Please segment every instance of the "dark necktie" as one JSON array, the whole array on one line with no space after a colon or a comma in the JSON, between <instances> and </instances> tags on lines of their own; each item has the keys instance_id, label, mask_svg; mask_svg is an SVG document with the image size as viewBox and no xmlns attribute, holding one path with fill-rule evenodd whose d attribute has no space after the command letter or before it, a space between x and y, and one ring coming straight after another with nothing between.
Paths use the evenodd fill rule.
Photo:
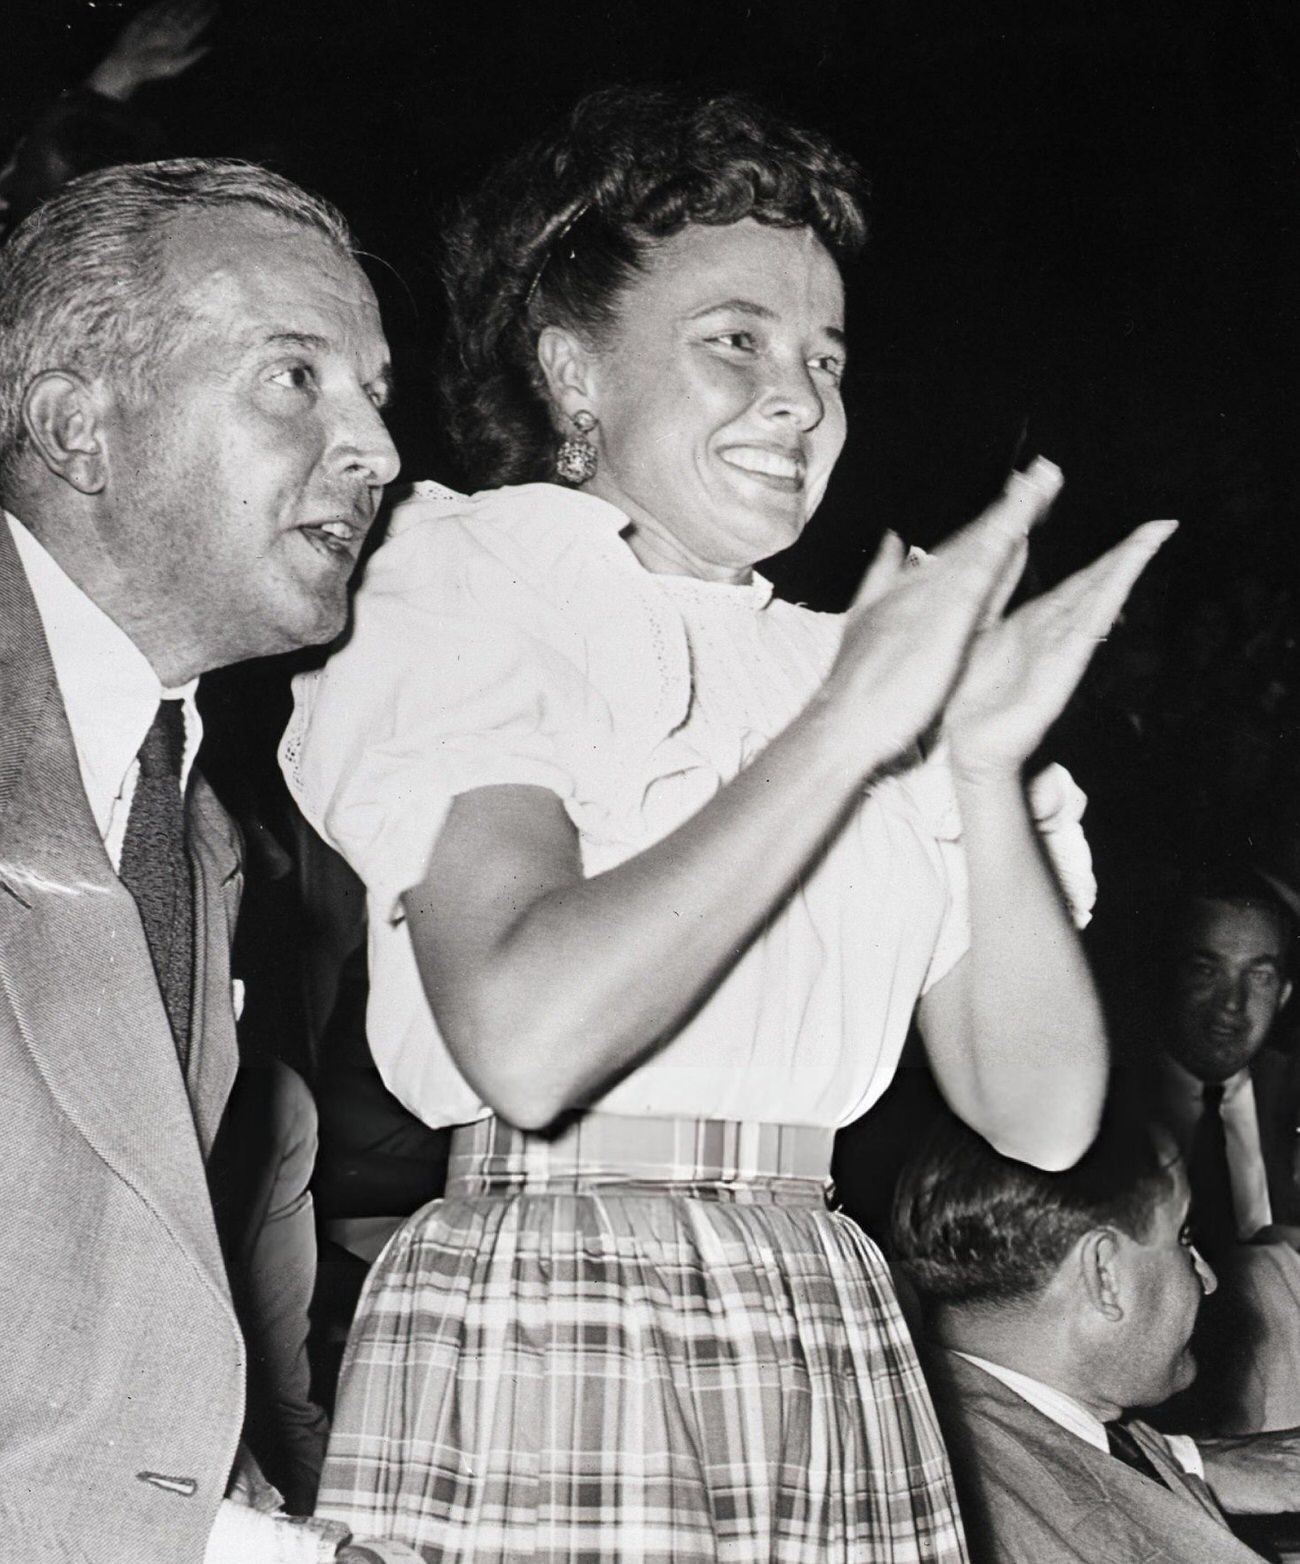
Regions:
<instances>
[{"instance_id":1,"label":"dark necktie","mask_svg":"<svg viewBox=\"0 0 1300 1564\"><path fill-rule=\"evenodd\" d=\"M1203 1087L1201 1113L1193 1134L1188 1161L1188 1173L1192 1196L1191 1217L1197 1244L1212 1257L1224 1254L1237 1240L1237 1227L1227 1155L1225 1128L1221 1112L1225 1088L1222 1082L1206 1082Z\"/></svg>"},{"instance_id":2,"label":"dark necktie","mask_svg":"<svg viewBox=\"0 0 1300 1564\"><path fill-rule=\"evenodd\" d=\"M1123 1420L1114 1420L1104 1424L1109 1450L1113 1456L1136 1471L1165 1487L1169 1486Z\"/></svg>"},{"instance_id":3,"label":"dark necktie","mask_svg":"<svg viewBox=\"0 0 1300 1564\"><path fill-rule=\"evenodd\" d=\"M185 736L183 705L179 700L163 700L138 754L139 770L122 847L119 875L137 904L182 1068L188 1065L194 946L192 875L186 845L184 802L180 785Z\"/></svg>"}]
</instances>

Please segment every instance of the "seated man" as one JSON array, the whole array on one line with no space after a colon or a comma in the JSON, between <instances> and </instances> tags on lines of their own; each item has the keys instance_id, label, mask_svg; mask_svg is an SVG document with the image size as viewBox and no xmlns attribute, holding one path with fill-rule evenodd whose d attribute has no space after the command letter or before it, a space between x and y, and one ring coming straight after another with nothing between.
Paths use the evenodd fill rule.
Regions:
<instances>
[{"instance_id":1,"label":"seated man","mask_svg":"<svg viewBox=\"0 0 1300 1564\"><path fill-rule=\"evenodd\" d=\"M1070 1171L1050 1175L1002 1158L964 1127L945 1124L902 1177L892 1224L897 1261L921 1298L934 1348L928 1369L976 1564L1067 1564L1071 1561L1183 1560L1190 1564L1242 1564L1259 1557L1230 1531L1221 1510L1278 1511L1300 1507L1300 1437L1294 1431L1193 1444L1124 1417L1128 1409L1158 1403L1190 1382L1196 1370L1188 1345L1201 1300L1215 1285L1214 1276L1188 1239L1188 1182L1172 1145L1154 1146L1142 1128L1122 1129L1112 1119L1090 1153Z\"/></svg>"}]
</instances>

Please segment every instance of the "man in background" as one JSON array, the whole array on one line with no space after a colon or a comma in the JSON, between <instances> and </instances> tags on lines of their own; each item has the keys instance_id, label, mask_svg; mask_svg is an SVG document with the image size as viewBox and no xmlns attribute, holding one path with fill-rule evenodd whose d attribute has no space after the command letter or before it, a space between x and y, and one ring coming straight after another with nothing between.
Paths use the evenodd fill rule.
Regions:
<instances>
[{"instance_id":1,"label":"man in background","mask_svg":"<svg viewBox=\"0 0 1300 1564\"><path fill-rule=\"evenodd\" d=\"M1202 1370L1194 1387L1172 1410L1180 1422L1220 1433L1287 1427L1300 1419L1300 1185L1296 1177L1300 1092L1293 1058L1275 1044L1290 993L1295 919L1273 882L1246 865L1228 862L1203 868L1183 886L1167 927L1164 994L1145 1071L1150 1111L1171 1130L1189 1172L1195 1240L1219 1273L1220 1287L1201 1314L1194 1345Z\"/></svg>"},{"instance_id":2,"label":"man in background","mask_svg":"<svg viewBox=\"0 0 1300 1564\"><path fill-rule=\"evenodd\" d=\"M1250 869L1229 867L1203 874L1186 887L1174 915L1170 938L1168 1024L1156 1069L1155 1095L1158 1114L1174 1133L1187 1164L1193 1192L1198 1240L1215 1259L1239 1241L1276 1238L1300 1243L1300 1186L1295 1178L1298 1097L1290 1060L1269 1044L1292 989L1290 973L1294 933L1291 912L1269 882Z\"/></svg>"},{"instance_id":3,"label":"man in background","mask_svg":"<svg viewBox=\"0 0 1300 1564\"><path fill-rule=\"evenodd\" d=\"M1202 1298L1214 1289L1214 1275L1190 1242L1187 1180L1173 1146L1112 1118L1087 1156L1074 1169L1050 1175L1001 1157L972 1132L952 1121L937 1132L900 1182L892 1228L897 1260L922 1301L933 1353L925 1360L976 1564L1092 1564L1100 1560L1143 1559L1202 1564L1245 1564L1258 1556L1230 1531L1222 1510L1286 1511L1300 1498L1300 1436L1296 1432L1200 1442L1162 1434L1128 1414L1188 1386L1196 1371L1189 1344Z\"/></svg>"}]
</instances>

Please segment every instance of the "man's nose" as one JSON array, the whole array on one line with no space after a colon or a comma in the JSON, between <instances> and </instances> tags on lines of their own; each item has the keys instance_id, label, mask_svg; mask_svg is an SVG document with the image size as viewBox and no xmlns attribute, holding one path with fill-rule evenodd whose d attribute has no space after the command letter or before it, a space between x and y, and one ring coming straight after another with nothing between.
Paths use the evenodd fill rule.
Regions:
<instances>
[{"instance_id":1,"label":"man's nose","mask_svg":"<svg viewBox=\"0 0 1300 1564\"><path fill-rule=\"evenodd\" d=\"M1221 985L1217 996L1219 1005L1222 1010L1236 1014L1244 1009L1247 1000L1246 979L1242 978L1229 978Z\"/></svg>"},{"instance_id":2,"label":"man's nose","mask_svg":"<svg viewBox=\"0 0 1300 1564\"><path fill-rule=\"evenodd\" d=\"M368 396L363 394L352 398L346 412L339 420L336 448L337 456L348 470L364 472L367 483L373 487L381 487L393 482L400 468L400 458L380 412Z\"/></svg>"},{"instance_id":3,"label":"man's nose","mask_svg":"<svg viewBox=\"0 0 1300 1564\"><path fill-rule=\"evenodd\" d=\"M1207 1297L1213 1294L1217 1288L1217 1276L1212 1268L1197 1248L1193 1245L1190 1250L1196 1272L1202 1288L1203 1294Z\"/></svg>"}]
</instances>

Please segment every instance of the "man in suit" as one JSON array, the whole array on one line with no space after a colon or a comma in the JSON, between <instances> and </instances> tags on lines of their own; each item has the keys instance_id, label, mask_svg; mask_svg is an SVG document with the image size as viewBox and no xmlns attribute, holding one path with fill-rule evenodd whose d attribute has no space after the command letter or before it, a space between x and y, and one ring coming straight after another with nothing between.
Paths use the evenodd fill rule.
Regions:
<instances>
[{"instance_id":1,"label":"man in suit","mask_svg":"<svg viewBox=\"0 0 1300 1564\"><path fill-rule=\"evenodd\" d=\"M1168 1021L1155 1085L1158 1114L1175 1134L1191 1174L1198 1238L1215 1259L1235 1241L1280 1239L1300 1244L1300 1186L1296 1179L1297 1094L1289 1059L1268 1045L1292 990L1290 974L1293 921L1290 911L1269 882L1249 868L1230 866L1201 874L1185 890L1174 915L1170 943Z\"/></svg>"},{"instance_id":2,"label":"man in suit","mask_svg":"<svg viewBox=\"0 0 1300 1564\"><path fill-rule=\"evenodd\" d=\"M1300 1306L1300 1186L1296 1178L1297 1127L1300 1117L1295 1064L1273 1041L1290 994L1294 917L1272 882L1251 868L1230 861L1203 867L1186 883L1172 911L1166 936L1164 1016L1148 1073L1152 1110L1174 1135L1188 1169L1192 1192L1192 1223L1198 1244L1218 1272L1220 1286L1198 1321L1194 1349L1203 1369L1195 1384L1170 1412L1184 1425L1233 1433L1300 1423Z\"/></svg>"},{"instance_id":3,"label":"man in suit","mask_svg":"<svg viewBox=\"0 0 1300 1564\"><path fill-rule=\"evenodd\" d=\"M1202 1297L1214 1289L1214 1276L1189 1240L1187 1179L1172 1144L1112 1118L1090 1153L1072 1170L1051 1175L1002 1158L962 1125L944 1125L902 1177L892 1227L899 1263L920 1296L933 1349L927 1367L976 1564L1075 1564L1139 1560L1186 1564L1245 1564L1258 1556L1229 1530L1221 1508L1264 1512L1291 1509L1300 1499L1300 1434L1293 1432L1200 1442L1163 1435L1126 1412L1161 1401L1190 1382L1196 1370L1188 1345Z\"/></svg>"},{"instance_id":4,"label":"man in suit","mask_svg":"<svg viewBox=\"0 0 1300 1564\"><path fill-rule=\"evenodd\" d=\"M241 884L237 835L193 763L200 736L193 688L205 669L332 638L345 624L348 578L397 459L379 412L387 382L387 353L376 304L340 215L286 181L245 164L181 161L107 169L73 182L25 221L0 255L0 868L0 1553L13 1560L253 1564L341 1556L337 1528L275 1520L256 1471L239 1459L245 1363L205 1184L205 1168L237 1064L228 949Z\"/></svg>"}]
</instances>

